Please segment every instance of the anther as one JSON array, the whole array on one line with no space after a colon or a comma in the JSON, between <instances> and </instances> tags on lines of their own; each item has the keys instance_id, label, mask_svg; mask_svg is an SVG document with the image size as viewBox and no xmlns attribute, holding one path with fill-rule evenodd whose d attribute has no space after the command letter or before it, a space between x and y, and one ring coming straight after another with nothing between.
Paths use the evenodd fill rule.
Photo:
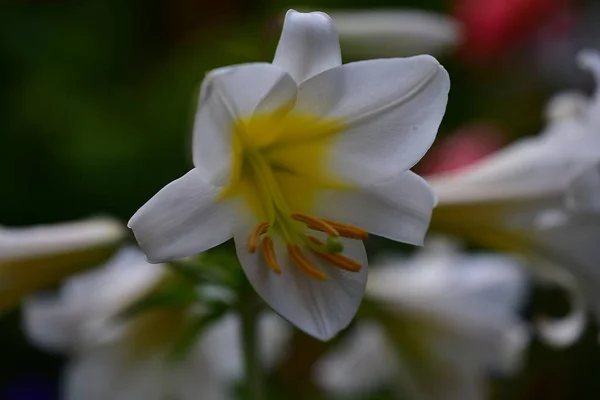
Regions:
<instances>
[{"instance_id":1,"label":"anther","mask_svg":"<svg viewBox=\"0 0 600 400\"><path fill-rule=\"evenodd\" d=\"M319 257L333 265L341 269L351 272L359 272L363 266L360 263L350 258L338 253L336 254L331 254L323 252L313 250L314 253ZM323 247L324 243L318 239L312 236L308 236L308 239L315 244Z\"/></svg>"},{"instance_id":2,"label":"anther","mask_svg":"<svg viewBox=\"0 0 600 400\"><path fill-rule=\"evenodd\" d=\"M277 261L274 249L274 244L273 240L270 236L266 236L261 243L261 250L268 267L276 273L279 274L281 273L281 267Z\"/></svg>"},{"instance_id":3,"label":"anther","mask_svg":"<svg viewBox=\"0 0 600 400\"><path fill-rule=\"evenodd\" d=\"M328 277L324 273L315 267L306 257L298 245L288 244L287 249L289 255L291 259L294 263L297 266L305 273L309 276L320 280L324 280Z\"/></svg>"},{"instance_id":4,"label":"anther","mask_svg":"<svg viewBox=\"0 0 600 400\"><path fill-rule=\"evenodd\" d=\"M258 244L258 238L263 234L267 232L269 225L267 222L261 222L254 227L251 233L248 238L247 244L247 248L248 252L253 253L255 252Z\"/></svg>"},{"instance_id":5,"label":"anther","mask_svg":"<svg viewBox=\"0 0 600 400\"><path fill-rule=\"evenodd\" d=\"M353 225L340 223L339 222L323 219L318 220L328 225L334 229L338 232L340 236L353 239L364 240L368 239L368 232L361 228ZM321 229L320 225L310 223L306 225L311 229L321 231L328 233L322 229Z\"/></svg>"},{"instance_id":6,"label":"anther","mask_svg":"<svg viewBox=\"0 0 600 400\"><path fill-rule=\"evenodd\" d=\"M317 218L301 213L292 213L291 216L292 219L305 223L308 227L314 226L315 228L310 229L316 229L326 233L331 236L336 237L340 236L340 233L331 225L327 221Z\"/></svg>"}]
</instances>

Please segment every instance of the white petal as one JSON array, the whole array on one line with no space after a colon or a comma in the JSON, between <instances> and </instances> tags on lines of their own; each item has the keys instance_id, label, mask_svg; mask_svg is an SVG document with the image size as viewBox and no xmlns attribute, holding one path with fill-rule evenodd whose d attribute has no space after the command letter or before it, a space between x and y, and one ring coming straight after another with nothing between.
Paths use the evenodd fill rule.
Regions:
<instances>
[{"instance_id":1,"label":"white petal","mask_svg":"<svg viewBox=\"0 0 600 400\"><path fill-rule=\"evenodd\" d=\"M550 123L568 120L580 120L585 117L588 106L588 98L582 93L574 91L568 91L559 93L553 96L546 105L545 114L546 118Z\"/></svg>"},{"instance_id":2,"label":"white petal","mask_svg":"<svg viewBox=\"0 0 600 400\"><path fill-rule=\"evenodd\" d=\"M315 265L328 275L324 281L309 277L298 268L289 258L283 244L275 237L277 259L282 269L281 274L276 274L267 266L260 251L249 253L246 248L246 242L253 225L246 223L237 227L234 238L238 257L246 275L256 291L276 312L300 329L321 340L328 340L334 336L351 322L363 297L367 278L367 260L364 246L361 241L341 239L345 247L344 254L362 264L361 272L347 272L326 264L305 249L305 254Z\"/></svg>"},{"instance_id":3,"label":"white petal","mask_svg":"<svg viewBox=\"0 0 600 400\"><path fill-rule=\"evenodd\" d=\"M166 272L165 266L148 264L139 250L125 247L107 265L70 278L56 295L37 295L26 300L23 310L25 331L32 341L41 347L53 350L67 350L86 348L112 339L119 334L122 324L113 317L125 307L137 299L160 280Z\"/></svg>"},{"instance_id":4,"label":"white petal","mask_svg":"<svg viewBox=\"0 0 600 400\"><path fill-rule=\"evenodd\" d=\"M74 327L74 322L68 308L58 302L41 297L37 297L26 300L23 310L23 321L24 329L29 339L37 346L52 351L64 351L69 349L77 339Z\"/></svg>"},{"instance_id":5,"label":"white petal","mask_svg":"<svg viewBox=\"0 0 600 400\"><path fill-rule=\"evenodd\" d=\"M229 382L239 381L243 380L243 355L241 347L241 330L239 317L230 314L216 323L205 331L201 340L202 349L212 369L223 379ZM269 371L281 358L284 353L285 346L292 332L289 324L277 315L271 313L262 315L259 322L260 352L262 367Z\"/></svg>"},{"instance_id":6,"label":"white petal","mask_svg":"<svg viewBox=\"0 0 600 400\"><path fill-rule=\"evenodd\" d=\"M503 371L512 369L518 364L519 356L527 341L528 336L526 326L517 315L525 294L525 277L513 260L499 255L470 255L451 252L443 260L440 255L433 259L419 255L407 261L398 260L395 265L388 260L388 267L375 268L371 272L367 289L367 297L388 306L391 312L403 317L417 319L424 328L432 329L431 333L454 342L455 348L461 342L464 347L456 358L446 361L460 364L464 361ZM420 253L430 252L426 247Z\"/></svg>"},{"instance_id":7,"label":"white petal","mask_svg":"<svg viewBox=\"0 0 600 400\"><path fill-rule=\"evenodd\" d=\"M600 121L599 112L600 114L600 54L597 50L587 49L579 52L578 57L578 62L581 67L587 70L592 74L595 81L596 87L594 95L591 99L587 116L591 123L596 126Z\"/></svg>"},{"instance_id":8,"label":"white petal","mask_svg":"<svg viewBox=\"0 0 600 400\"><path fill-rule=\"evenodd\" d=\"M232 237L232 221L234 217L231 204L216 199L220 189L205 182L201 173L196 168L185 175L167 185L137 211L127 224L133 231L140 246L147 256L148 262L155 263L190 256L204 251L222 243Z\"/></svg>"},{"instance_id":9,"label":"white petal","mask_svg":"<svg viewBox=\"0 0 600 400\"><path fill-rule=\"evenodd\" d=\"M399 259L394 263L387 259L386 267L372 269L367 289L368 297L391 304L396 304L404 308L414 307L421 311L433 304L447 313L468 313L475 316L489 315L490 313L507 315L514 312L522 302L525 292L525 277L512 259L494 254L469 255L448 250L445 258L440 253L433 257L425 257L431 250L426 246L409 260Z\"/></svg>"},{"instance_id":10,"label":"white petal","mask_svg":"<svg viewBox=\"0 0 600 400\"><path fill-rule=\"evenodd\" d=\"M441 253L433 257L434 265L429 265L430 258L420 256L407 262L400 261L371 270L366 296L390 313L382 320L386 329L385 336L374 329L361 329L362 335L360 341L353 340L354 348L345 348L348 353L326 358L320 367L326 369L327 384L337 389L343 384L357 390L364 390L383 384L382 379L388 378L387 384L397 384L409 398L454 400L479 399L483 394L486 374L493 371L509 371L514 368L528 340L527 328L519 319L517 309L523 297L523 276L510 259L493 255L470 255L458 253L454 250L436 248L433 252L447 251L446 265L442 265ZM382 340L388 337L397 348L395 352L388 346L381 349ZM372 342L379 343L375 348L367 348ZM396 359L386 360L393 353ZM430 252L426 247L421 253ZM341 360L348 365L340 365Z\"/></svg>"},{"instance_id":11,"label":"white petal","mask_svg":"<svg viewBox=\"0 0 600 400\"><path fill-rule=\"evenodd\" d=\"M581 174L573 180L569 189L566 195L567 206L574 210L600 212L600 164L596 164Z\"/></svg>"},{"instance_id":12,"label":"white petal","mask_svg":"<svg viewBox=\"0 0 600 400\"><path fill-rule=\"evenodd\" d=\"M597 239L600 235L600 217L597 213L591 214L587 213L579 216L574 216L560 224L549 228L535 231L531 233L531 248L535 250L533 261L537 267L533 271L545 281L549 279L563 287L571 297L571 311L568 316L557 320L541 320L539 325L541 336L551 344L558 346L565 346L570 344L578 338L584 330L586 321L583 302L587 303L598 321L600 317L600 272L597 267L600 259L600 250Z\"/></svg>"},{"instance_id":13,"label":"white petal","mask_svg":"<svg viewBox=\"0 0 600 400\"><path fill-rule=\"evenodd\" d=\"M16 305L26 296L34 292L54 285L62 279L83 269L96 266L110 257L125 237L126 230L117 220L99 218L78 221L69 223L21 228L0 228L0 309L7 309Z\"/></svg>"},{"instance_id":14,"label":"white petal","mask_svg":"<svg viewBox=\"0 0 600 400\"><path fill-rule=\"evenodd\" d=\"M456 46L460 38L460 25L449 16L416 10L398 10L340 11L330 14L338 31L345 55L351 54L367 58L412 56L420 54L437 54Z\"/></svg>"},{"instance_id":15,"label":"white petal","mask_svg":"<svg viewBox=\"0 0 600 400\"><path fill-rule=\"evenodd\" d=\"M428 228L431 214L436 202L435 196L428 184L416 174L409 171L403 173L394 179L359 190L337 191L325 192L319 204L319 215L324 218L356 225L374 234L405 243L421 245Z\"/></svg>"},{"instance_id":16,"label":"white petal","mask_svg":"<svg viewBox=\"0 0 600 400\"><path fill-rule=\"evenodd\" d=\"M546 131L537 137L523 139L464 169L427 178L438 195L441 205L448 204L503 200L517 200L555 196L563 196L573 180L598 160L600 155L595 149L600 143L600 136L587 135L586 127L579 120L567 119L558 121L549 126Z\"/></svg>"},{"instance_id":17,"label":"white petal","mask_svg":"<svg viewBox=\"0 0 600 400\"><path fill-rule=\"evenodd\" d=\"M555 347L564 347L573 344L576 340L580 338L585 329L587 321L585 307L585 301L576 288L569 291L571 298L571 310L567 316L560 318L550 318L542 316L535 322L541 339L546 343Z\"/></svg>"},{"instance_id":18,"label":"white petal","mask_svg":"<svg viewBox=\"0 0 600 400\"><path fill-rule=\"evenodd\" d=\"M64 388L64 399L69 400L130 400L134 399L159 400L172 397L183 400L191 400L200 398L220 400L226 399L225 389L204 360L196 358L190 358L178 364L168 364L165 360L165 355L161 353L138 360L128 357L127 348L119 343L114 345L98 347L78 355L68 368Z\"/></svg>"},{"instance_id":19,"label":"white petal","mask_svg":"<svg viewBox=\"0 0 600 400\"><path fill-rule=\"evenodd\" d=\"M254 63L222 68L210 72L205 79L202 86L194 127L193 152L194 164L206 181L218 186L224 185L229 175L231 164L232 142L233 125L238 118L251 116L257 109L265 110L285 105L295 99L297 87L294 81L284 70L267 63Z\"/></svg>"},{"instance_id":20,"label":"white petal","mask_svg":"<svg viewBox=\"0 0 600 400\"><path fill-rule=\"evenodd\" d=\"M409 169L422 157L432 144L445 111L450 83L447 72L431 56L420 56L411 58L371 60L347 64L321 73L300 85L297 106L298 111L342 119L349 127L337 136L332 153L332 170L351 182L371 183L391 178Z\"/></svg>"},{"instance_id":21,"label":"white petal","mask_svg":"<svg viewBox=\"0 0 600 400\"><path fill-rule=\"evenodd\" d=\"M117 220L106 218L92 218L68 223L18 228L8 228L0 227L0 265L5 262L14 262L22 260L37 260L43 263L43 257L50 257L62 254L66 254L88 249L92 250L115 245L125 237L126 230Z\"/></svg>"},{"instance_id":22,"label":"white petal","mask_svg":"<svg viewBox=\"0 0 600 400\"><path fill-rule=\"evenodd\" d=\"M299 83L304 81L321 72L332 68L341 65L341 53L337 33L333 23L327 14L321 12L299 13L293 10L289 10L286 15L281 37L272 63L284 69Z\"/></svg>"},{"instance_id":23,"label":"white petal","mask_svg":"<svg viewBox=\"0 0 600 400\"><path fill-rule=\"evenodd\" d=\"M336 346L318 361L311 372L318 385L330 392L343 395L354 395L367 394L387 384L397 377L398 368L395 350L381 327L372 322L358 324L355 329Z\"/></svg>"},{"instance_id":24,"label":"white petal","mask_svg":"<svg viewBox=\"0 0 600 400\"><path fill-rule=\"evenodd\" d=\"M568 191L574 180L600 161L600 136L589 119L590 107L580 94L567 92L557 95L548 103L547 110L549 124L540 135L520 140L464 169L459 171L428 177L428 181L434 186L442 204L451 203L461 203L502 200L502 201L519 200L552 196L562 196Z\"/></svg>"}]
</instances>

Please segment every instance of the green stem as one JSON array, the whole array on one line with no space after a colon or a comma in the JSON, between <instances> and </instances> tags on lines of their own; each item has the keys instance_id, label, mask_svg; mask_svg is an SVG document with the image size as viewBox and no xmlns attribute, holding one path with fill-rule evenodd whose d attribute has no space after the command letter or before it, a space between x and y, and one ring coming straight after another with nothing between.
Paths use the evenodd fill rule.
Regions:
<instances>
[{"instance_id":1,"label":"green stem","mask_svg":"<svg viewBox=\"0 0 600 400\"><path fill-rule=\"evenodd\" d=\"M265 400L264 392L263 377L260 364L259 331L258 333L260 309L258 299L254 291L249 291L246 296L243 296L240 306L240 310L242 337L242 345L244 361L247 398L250 400Z\"/></svg>"}]
</instances>

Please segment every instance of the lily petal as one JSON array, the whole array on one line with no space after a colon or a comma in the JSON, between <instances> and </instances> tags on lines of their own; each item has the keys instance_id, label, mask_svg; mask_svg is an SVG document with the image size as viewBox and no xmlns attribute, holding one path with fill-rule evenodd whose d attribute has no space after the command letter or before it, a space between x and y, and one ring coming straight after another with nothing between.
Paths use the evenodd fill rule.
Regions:
<instances>
[{"instance_id":1,"label":"lily petal","mask_svg":"<svg viewBox=\"0 0 600 400\"><path fill-rule=\"evenodd\" d=\"M309 277L293 264L278 237L274 237L276 255L282 270L280 274L275 273L267 266L260 251L249 253L246 247L246 242L253 226L252 222L248 223L238 223L234 236L238 258L248 279L258 293L277 313L308 334L322 340L328 340L349 324L355 315L364 293L367 279L367 258L363 243L357 240L341 239L344 246L344 254L362 264L362 269L358 272L348 272L326 264L305 249L305 253L312 263L327 275L327 279L321 280Z\"/></svg>"},{"instance_id":2,"label":"lily petal","mask_svg":"<svg viewBox=\"0 0 600 400\"><path fill-rule=\"evenodd\" d=\"M124 238L126 231L122 225L116 220L107 218L91 218L83 220L66 223L19 228L0 227L0 264L20 261L37 259L40 263L44 257L51 258L61 254L73 253L77 251L91 250L108 246L113 246L118 243Z\"/></svg>"},{"instance_id":3,"label":"lily petal","mask_svg":"<svg viewBox=\"0 0 600 400\"><path fill-rule=\"evenodd\" d=\"M244 378L243 357L241 334L241 323L237 315L228 315L207 329L201 338L201 348L210 363L211 369L228 382L240 381ZM278 363L285 354L285 349L292 332L290 324L274 313L264 313L259 319L259 324L260 349L259 353L262 366L266 372Z\"/></svg>"},{"instance_id":4,"label":"lily petal","mask_svg":"<svg viewBox=\"0 0 600 400\"><path fill-rule=\"evenodd\" d=\"M194 164L204 177L205 181L217 186L223 186L227 181L231 166L233 125L238 118L251 116L257 109L265 111L270 108L286 105L291 99L295 99L297 87L292 78L282 69L267 63L254 63L222 68L213 71L208 74L202 84L199 103L194 125L193 156Z\"/></svg>"},{"instance_id":5,"label":"lily petal","mask_svg":"<svg viewBox=\"0 0 600 400\"><path fill-rule=\"evenodd\" d=\"M89 347L113 338L122 326L113 317L134 301L138 299L162 278L167 271L162 265L151 265L146 262L143 254L136 248L124 247L104 266L69 278L57 295L38 294L26 299L23 309L23 325L30 340L41 348L57 351L75 350Z\"/></svg>"},{"instance_id":6,"label":"lily petal","mask_svg":"<svg viewBox=\"0 0 600 400\"><path fill-rule=\"evenodd\" d=\"M36 346L53 351L65 351L69 349L73 342L77 340L76 333L73 329L73 322L71 314L63 305L55 301L39 297L35 297L25 301L24 310L23 325L28 337Z\"/></svg>"},{"instance_id":7,"label":"lily petal","mask_svg":"<svg viewBox=\"0 0 600 400\"><path fill-rule=\"evenodd\" d=\"M197 254L220 244L232 237L232 226L233 210L231 204L225 201L216 201L220 188L211 185L205 181L202 173L195 168L185 175L167 185L137 211L127 224L133 231L140 246L147 256L148 262L154 263L181 258Z\"/></svg>"},{"instance_id":8,"label":"lily petal","mask_svg":"<svg viewBox=\"0 0 600 400\"><path fill-rule=\"evenodd\" d=\"M600 163L593 166L576 178L572 182L566 197L567 206L574 210L578 210L600 212Z\"/></svg>"},{"instance_id":9,"label":"lily petal","mask_svg":"<svg viewBox=\"0 0 600 400\"><path fill-rule=\"evenodd\" d=\"M576 285L570 285L567 287L571 300L571 310L567 316L560 318L550 318L543 316L538 318L536 322L536 326L541 339L548 344L555 347L565 347L574 343L582 334L586 326L587 320L585 306L585 300Z\"/></svg>"},{"instance_id":10,"label":"lily petal","mask_svg":"<svg viewBox=\"0 0 600 400\"><path fill-rule=\"evenodd\" d=\"M411 168L425 153L433 142L445 111L450 83L447 71L431 56L418 56L410 58L382 59L350 63L324 72L300 84L296 110L338 119L347 124L347 129L335 138L331 170L350 182L371 183L389 179Z\"/></svg>"},{"instance_id":11,"label":"lily petal","mask_svg":"<svg viewBox=\"0 0 600 400\"><path fill-rule=\"evenodd\" d=\"M336 29L331 19L327 14L320 12L300 13L290 9L286 14L283 29L273 62L273 64L285 69L299 83L304 81L324 71L341 65L341 53Z\"/></svg>"},{"instance_id":12,"label":"lily petal","mask_svg":"<svg viewBox=\"0 0 600 400\"><path fill-rule=\"evenodd\" d=\"M351 390L364 392L385 383L400 391L404 397L420 399L436 399L461 400L482 398L484 391L484 374L493 371L508 371L515 367L528 338L527 331L517 312L523 296L524 277L511 259L494 255L469 256L447 248L422 249L421 254L434 250L433 257L424 257L420 254L403 264L403 259L372 270L367 290L367 298L379 304L381 326L361 323L340 345L344 347L336 349L317 365L316 376L320 384L333 391L346 391L346 384Z\"/></svg>"},{"instance_id":13,"label":"lily petal","mask_svg":"<svg viewBox=\"0 0 600 400\"><path fill-rule=\"evenodd\" d=\"M378 10L360 11L350 10L338 11L330 13L339 34L345 55L352 54L366 58L411 56L421 54L438 54L456 46L460 38L460 24L450 16L410 9L398 9L396 10Z\"/></svg>"},{"instance_id":14,"label":"lily petal","mask_svg":"<svg viewBox=\"0 0 600 400\"><path fill-rule=\"evenodd\" d=\"M27 295L33 292L53 285L66 277L86 268L93 267L107 260L124 240L126 231L118 221L106 218L95 218L68 223L19 228L0 228L0 311L17 305Z\"/></svg>"},{"instance_id":15,"label":"lily petal","mask_svg":"<svg viewBox=\"0 0 600 400\"><path fill-rule=\"evenodd\" d=\"M67 400L126 400L135 399L158 400L173 397L183 400L191 400L199 398L222 400L227 398L224 384L212 370L206 361L193 356L178 364L165 363L164 354L153 355L142 360L128 358L127 346L122 342L91 349L80 355L68 366L63 396Z\"/></svg>"},{"instance_id":16,"label":"lily petal","mask_svg":"<svg viewBox=\"0 0 600 400\"><path fill-rule=\"evenodd\" d=\"M430 187L422 178L410 171L400 174L397 178L361 190L329 191L323 194L320 204L319 215L327 219L342 221L359 226L371 233L393 240L416 245L422 245L436 201L436 197Z\"/></svg>"},{"instance_id":17,"label":"lily petal","mask_svg":"<svg viewBox=\"0 0 600 400\"><path fill-rule=\"evenodd\" d=\"M399 367L394 348L382 327L373 322L365 322L356 326L349 336L344 338L341 343L324 355L315 365L312 370L312 374L317 384L329 392L341 395L366 395L392 381L397 378Z\"/></svg>"},{"instance_id":18,"label":"lily petal","mask_svg":"<svg viewBox=\"0 0 600 400\"><path fill-rule=\"evenodd\" d=\"M579 66L592 74L596 84L596 88L595 93L590 102L587 118L588 117L592 123L597 125L600 121L599 112L600 114L600 52L592 49L586 49L579 52L577 59Z\"/></svg>"},{"instance_id":19,"label":"lily petal","mask_svg":"<svg viewBox=\"0 0 600 400\"><path fill-rule=\"evenodd\" d=\"M531 234L532 247L535 251L533 258L537 263L538 267L533 271L546 280L550 279L566 289L571 299L571 311L569 315L561 320L540 320L539 328L543 338L551 344L562 346L568 345L578 338L585 326L585 314L583 310L583 297L598 321L600 317L600 296L597 291L600 286L600 274L597 267L600 259L600 250L597 239L600 235L600 216L596 213L584 213L570 218L557 225L542 230L538 230Z\"/></svg>"}]
</instances>

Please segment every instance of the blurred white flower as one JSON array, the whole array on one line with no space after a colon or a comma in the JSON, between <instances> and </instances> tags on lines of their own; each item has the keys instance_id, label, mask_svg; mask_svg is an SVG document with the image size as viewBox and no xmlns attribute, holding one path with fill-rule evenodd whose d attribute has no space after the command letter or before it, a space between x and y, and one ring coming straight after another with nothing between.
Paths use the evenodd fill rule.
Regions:
<instances>
[{"instance_id":1,"label":"blurred white flower","mask_svg":"<svg viewBox=\"0 0 600 400\"><path fill-rule=\"evenodd\" d=\"M181 178L169 184L138 210L128 223L151 263L198 254L234 237L238 257L247 277L255 289L278 313L309 334L323 340L331 338L352 320L364 293L367 258L362 241L369 232L406 243L422 244L435 200L428 184L409 169L422 157L433 141L446 107L449 80L447 72L430 56L373 60L342 65L338 37L331 19L324 13L298 13L292 10L287 15L273 63L256 63L226 67L210 72L203 83L194 131L194 169Z\"/></svg>"},{"instance_id":2,"label":"blurred white flower","mask_svg":"<svg viewBox=\"0 0 600 400\"><path fill-rule=\"evenodd\" d=\"M426 247L411 260L389 259L381 267L372 269L368 282L366 298L383 311L379 319L362 323L345 339L316 365L313 376L323 388L331 392L364 393L386 386L396 389L398 397L425 400L478 400L486 398L487 378L491 372L509 373L519 366L520 356L528 341L528 328L518 315L518 309L524 297L526 282L516 263L511 259L498 255L461 253L451 247L435 245Z\"/></svg>"},{"instance_id":3,"label":"blurred white flower","mask_svg":"<svg viewBox=\"0 0 600 400\"><path fill-rule=\"evenodd\" d=\"M67 400L160 400L173 397L181 400L212 399L227 399L227 385L241 376L239 359L241 355L238 322L234 316L228 316L209 328L187 356L179 361L168 361L167 357L174 343L180 336L187 320L195 310L179 307L156 308L126 320L117 317L121 312L163 281L170 274L164 265L146 263L143 254L135 249L124 249L105 267L70 279L57 296L37 296L29 299L24 309L24 323L27 334L34 343L48 350L66 352L71 358L63 385L63 398ZM263 354L263 362L272 364L281 353L288 332L284 321L274 315L269 315L261 320L260 328L262 344L268 351Z\"/></svg>"},{"instance_id":4,"label":"blurred white flower","mask_svg":"<svg viewBox=\"0 0 600 400\"><path fill-rule=\"evenodd\" d=\"M541 334L549 342L556 345L566 345L576 339L584 327L585 315L578 289L587 298L596 316L600 318L600 174L600 89L589 100L579 93L558 94L548 105L548 126L539 136L521 140L492 155L462 170L428 178L439 198L439 204L432 221L432 228L462 237L476 243L500 250L522 253L533 260L534 271L543 278L559 282L569 290L572 296L573 313L562 321L541 320ZM580 53L580 64L591 71L600 85L600 54L587 51Z\"/></svg>"},{"instance_id":5,"label":"blurred white flower","mask_svg":"<svg viewBox=\"0 0 600 400\"><path fill-rule=\"evenodd\" d=\"M99 264L109 258L124 239L126 231L118 221L106 218L94 218L66 223L14 228L0 226L0 311L17 305L25 295L52 285L81 269Z\"/></svg>"},{"instance_id":6,"label":"blurred white flower","mask_svg":"<svg viewBox=\"0 0 600 400\"><path fill-rule=\"evenodd\" d=\"M329 13L338 31L342 48L347 55L362 57L392 57L411 56L419 54L441 54L456 47L460 39L461 31L458 22L449 16L427 12L420 10L403 9L399 10L345 10L333 11Z\"/></svg>"}]
</instances>

